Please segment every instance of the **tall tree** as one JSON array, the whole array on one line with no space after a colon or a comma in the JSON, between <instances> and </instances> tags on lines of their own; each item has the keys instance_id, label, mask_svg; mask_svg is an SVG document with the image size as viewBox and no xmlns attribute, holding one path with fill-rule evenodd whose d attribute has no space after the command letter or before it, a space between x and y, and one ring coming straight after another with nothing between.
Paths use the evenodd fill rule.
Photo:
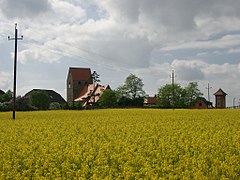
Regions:
<instances>
[{"instance_id":1,"label":"tall tree","mask_svg":"<svg viewBox=\"0 0 240 180\"><path fill-rule=\"evenodd\" d=\"M202 94L198 88L198 83L196 82L190 82L186 88L185 87L186 93L186 104L189 108L197 98L203 96L203 92Z\"/></svg>"},{"instance_id":2,"label":"tall tree","mask_svg":"<svg viewBox=\"0 0 240 180\"><path fill-rule=\"evenodd\" d=\"M173 107L176 108L183 108L190 107L197 98L202 96L203 95L198 88L198 84L195 82L190 82L186 88L182 88L179 84L167 84L159 89L157 97L158 97L160 107L169 108Z\"/></svg>"},{"instance_id":3,"label":"tall tree","mask_svg":"<svg viewBox=\"0 0 240 180\"><path fill-rule=\"evenodd\" d=\"M99 81L100 83L100 78L99 77L100 75L95 71L93 71L93 73L91 75L93 82L93 89L89 94L87 99L91 99L93 96L93 102L91 103L94 108L95 102L95 98L97 95L95 93L95 89L97 85L96 85Z\"/></svg>"},{"instance_id":4,"label":"tall tree","mask_svg":"<svg viewBox=\"0 0 240 180\"><path fill-rule=\"evenodd\" d=\"M159 106L165 108L173 108L171 107L178 108L185 107L184 101L184 97L185 93L183 88L178 84L166 84L166 85L160 88L158 92L157 96L159 100Z\"/></svg>"},{"instance_id":5,"label":"tall tree","mask_svg":"<svg viewBox=\"0 0 240 180\"><path fill-rule=\"evenodd\" d=\"M136 75L132 74L130 74L126 79L122 88L121 86L120 89L124 92L121 94L123 94L128 97L128 98L133 99L141 97L144 97L145 95L145 91L143 89L144 83L143 85L142 79L138 78Z\"/></svg>"},{"instance_id":6,"label":"tall tree","mask_svg":"<svg viewBox=\"0 0 240 180\"><path fill-rule=\"evenodd\" d=\"M100 82L100 78L99 77L100 75L95 71L93 71L92 76L91 74L93 82L95 83Z\"/></svg>"},{"instance_id":7,"label":"tall tree","mask_svg":"<svg viewBox=\"0 0 240 180\"><path fill-rule=\"evenodd\" d=\"M13 96L13 91L12 93L9 89L8 91L0 96L0 102L7 102L11 101Z\"/></svg>"},{"instance_id":8,"label":"tall tree","mask_svg":"<svg viewBox=\"0 0 240 180\"><path fill-rule=\"evenodd\" d=\"M117 97L116 92L110 89L106 89L100 97L98 103L100 107L107 107L107 108L111 107L115 107L117 104Z\"/></svg>"},{"instance_id":9,"label":"tall tree","mask_svg":"<svg viewBox=\"0 0 240 180\"><path fill-rule=\"evenodd\" d=\"M143 89L144 83L143 85L142 79L133 74L130 74L126 79L123 85L117 88L116 93L117 91L117 94L118 100L121 106L142 106L143 104L143 99L145 95L145 91Z\"/></svg>"}]
</instances>

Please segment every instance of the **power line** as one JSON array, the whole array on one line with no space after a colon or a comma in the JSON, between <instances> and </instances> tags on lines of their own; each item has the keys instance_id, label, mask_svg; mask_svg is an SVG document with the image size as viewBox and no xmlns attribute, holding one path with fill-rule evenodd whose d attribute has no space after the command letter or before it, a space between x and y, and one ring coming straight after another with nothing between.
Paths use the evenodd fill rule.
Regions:
<instances>
[{"instance_id":1,"label":"power line","mask_svg":"<svg viewBox=\"0 0 240 180\"><path fill-rule=\"evenodd\" d=\"M13 91L13 119L15 119L16 102L16 81L17 65L17 44L18 40L23 40L23 36L19 37L18 38L18 34L17 23L15 25L15 36L14 38L10 38L10 36L8 36L8 40L15 40L15 45L14 60L14 76Z\"/></svg>"},{"instance_id":2,"label":"power line","mask_svg":"<svg viewBox=\"0 0 240 180\"><path fill-rule=\"evenodd\" d=\"M66 42L62 43L62 44L67 45L74 51L79 52L79 50L86 53L90 57L85 57L82 55L81 55L74 53L63 51L60 49L61 50L56 50L56 47L52 46L49 47L51 48L45 49L45 50L53 52L55 54L61 55L66 57L80 61L79 59L74 58L74 56L76 56L82 59L88 60L87 61L82 61L85 63L92 64L96 64L100 66L104 67L111 70L119 70L123 72L129 72L129 69L123 67L125 66L129 66L129 63L121 61L116 62L119 64L121 64L121 68L120 66L117 66L117 68L112 64L114 63L108 64L102 62L100 63L97 61L93 59L95 59L94 56L99 59L104 59L112 62L116 61L110 57L108 57L99 53L95 52L92 51L84 48L80 48L71 43ZM34 33L37 34L41 35L39 36L44 36L44 33L35 31ZM32 46L38 46L39 49L39 47L38 45L31 43L27 43L30 44ZM59 43L61 44L60 42Z\"/></svg>"}]
</instances>

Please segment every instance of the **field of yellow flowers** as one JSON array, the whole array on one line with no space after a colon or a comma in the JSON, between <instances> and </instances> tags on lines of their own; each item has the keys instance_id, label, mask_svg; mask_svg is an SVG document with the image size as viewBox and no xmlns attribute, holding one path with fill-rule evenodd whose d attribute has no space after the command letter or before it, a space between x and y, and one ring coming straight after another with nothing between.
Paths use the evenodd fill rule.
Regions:
<instances>
[{"instance_id":1,"label":"field of yellow flowers","mask_svg":"<svg viewBox=\"0 0 240 180\"><path fill-rule=\"evenodd\" d=\"M27 112L17 112L15 121L11 119L11 113L0 113L0 179L240 179L240 110L169 110L147 109L112 109L108 110L74 111L49 111Z\"/></svg>"}]
</instances>

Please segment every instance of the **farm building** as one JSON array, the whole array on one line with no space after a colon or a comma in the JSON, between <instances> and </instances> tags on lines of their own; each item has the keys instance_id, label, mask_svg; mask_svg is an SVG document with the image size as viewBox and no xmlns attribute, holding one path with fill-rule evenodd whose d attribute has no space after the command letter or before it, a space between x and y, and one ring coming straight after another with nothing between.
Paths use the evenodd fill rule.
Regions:
<instances>
[{"instance_id":1,"label":"farm building","mask_svg":"<svg viewBox=\"0 0 240 180\"><path fill-rule=\"evenodd\" d=\"M212 102L207 101L204 97L198 97L194 103L193 104L191 108L194 109L208 109L213 108Z\"/></svg>"},{"instance_id":2,"label":"farm building","mask_svg":"<svg viewBox=\"0 0 240 180\"><path fill-rule=\"evenodd\" d=\"M5 94L5 92L1 90L0 91L0 96Z\"/></svg>"},{"instance_id":3,"label":"farm building","mask_svg":"<svg viewBox=\"0 0 240 180\"><path fill-rule=\"evenodd\" d=\"M49 102L50 103L58 103L62 105L66 103L66 102L62 96L53 90L39 89L34 89L32 90L27 93L26 93L24 97L26 98L30 98L32 93L37 92L46 92L48 96Z\"/></svg>"},{"instance_id":4,"label":"farm building","mask_svg":"<svg viewBox=\"0 0 240 180\"><path fill-rule=\"evenodd\" d=\"M215 107L218 108L226 108L226 97L227 93L226 93L220 88L215 94L214 92L216 103Z\"/></svg>"},{"instance_id":5,"label":"farm building","mask_svg":"<svg viewBox=\"0 0 240 180\"><path fill-rule=\"evenodd\" d=\"M71 102L73 101L77 102L81 102L83 107L90 105L98 101L101 95L106 89L110 89L110 85L102 86L103 85L93 83L92 75L91 70L90 68L80 68L70 67L68 72L67 81L67 102Z\"/></svg>"},{"instance_id":6,"label":"farm building","mask_svg":"<svg viewBox=\"0 0 240 180\"><path fill-rule=\"evenodd\" d=\"M158 101L156 96L152 97L145 97L144 100L144 105L148 106L157 105Z\"/></svg>"}]
</instances>

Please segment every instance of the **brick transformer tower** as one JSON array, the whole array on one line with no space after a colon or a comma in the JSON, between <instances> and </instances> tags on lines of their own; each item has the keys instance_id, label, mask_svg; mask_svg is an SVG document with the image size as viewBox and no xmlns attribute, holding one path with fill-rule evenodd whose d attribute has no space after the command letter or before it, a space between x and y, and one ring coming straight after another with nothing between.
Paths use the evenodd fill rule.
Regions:
<instances>
[{"instance_id":1,"label":"brick transformer tower","mask_svg":"<svg viewBox=\"0 0 240 180\"><path fill-rule=\"evenodd\" d=\"M215 107L218 108L226 108L226 97L227 93L225 93L221 88L213 95L215 95L216 103Z\"/></svg>"},{"instance_id":2,"label":"brick transformer tower","mask_svg":"<svg viewBox=\"0 0 240 180\"><path fill-rule=\"evenodd\" d=\"M78 68L70 67L68 73L66 85L67 85L67 102L71 102L78 98L79 94L84 87L89 85L93 83L91 72L90 68Z\"/></svg>"}]
</instances>

